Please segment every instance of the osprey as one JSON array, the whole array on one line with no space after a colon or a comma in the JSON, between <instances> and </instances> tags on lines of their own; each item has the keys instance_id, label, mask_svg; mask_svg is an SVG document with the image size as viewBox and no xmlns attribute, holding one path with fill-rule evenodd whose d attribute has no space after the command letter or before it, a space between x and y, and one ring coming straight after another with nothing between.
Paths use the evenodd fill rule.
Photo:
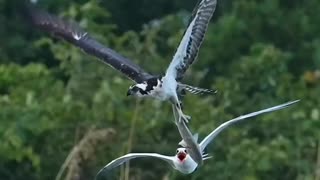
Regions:
<instances>
[{"instance_id":1,"label":"osprey","mask_svg":"<svg viewBox=\"0 0 320 180\"><path fill-rule=\"evenodd\" d=\"M152 75L147 72L127 58L124 57L111 49L106 47L96 40L74 23L69 23L59 18L48 13L29 6L28 11L28 15L35 26L41 29L67 41L80 48L87 53L96 57L103 62L121 72L136 83L128 88L127 95L132 95L138 97L152 97L156 99L164 101L167 100L171 102L179 115L179 121L182 119L187 122L191 118L182 112L180 97L186 90L194 94L212 93L216 92L214 90L199 88L180 83L183 77L185 72L196 59L210 20L216 8L217 0L200 0L193 12L190 23L187 28L172 60L166 71L165 76L156 75Z\"/></svg>"},{"instance_id":2,"label":"osprey","mask_svg":"<svg viewBox=\"0 0 320 180\"><path fill-rule=\"evenodd\" d=\"M296 100L276 106L265 109L240 116L236 118L230 120L224 123L219 126L203 139L199 144L197 143L198 135L193 136L183 120L180 122L176 121L179 132L183 140L178 144L183 147L177 149L175 156L168 156L155 153L130 153L116 159L112 161L104 167L97 173L97 177L122 164L132 159L144 157L150 157L159 159L165 161L171 165L175 169L179 171L184 174L189 174L195 171L198 166L202 165L204 161L212 157L207 154L203 153L204 150L219 133L226 128L235 123L248 118L256 116L261 114L279 110L290 106L298 102L300 100Z\"/></svg>"}]
</instances>

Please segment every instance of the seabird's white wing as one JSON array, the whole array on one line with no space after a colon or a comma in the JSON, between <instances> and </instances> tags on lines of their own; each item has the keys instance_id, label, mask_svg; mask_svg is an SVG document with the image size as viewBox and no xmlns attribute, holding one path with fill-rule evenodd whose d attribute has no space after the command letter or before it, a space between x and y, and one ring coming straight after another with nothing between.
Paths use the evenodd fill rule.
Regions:
<instances>
[{"instance_id":1,"label":"seabird's white wing","mask_svg":"<svg viewBox=\"0 0 320 180\"><path fill-rule=\"evenodd\" d=\"M198 4L194 10L193 16L190 18L192 19L186 30L177 50L166 72L166 76L174 76L176 80L180 81L188 67L194 62L197 56L198 52L203 40L210 20L216 8L217 0L200 0Z\"/></svg>"},{"instance_id":2,"label":"seabird's white wing","mask_svg":"<svg viewBox=\"0 0 320 180\"><path fill-rule=\"evenodd\" d=\"M100 170L97 175L98 177L101 173L105 173L110 170L132 159L139 158L150 157L157 158L163 160L167 162L174 168L174 162L173 164L174 158L174 156L167 156L155 153L130 153L116 159L112 161Z\"/></svg>"},{"instance_id":3,"label":"seabird's white wing","mask_svg":"<svg viewBox=\"0 0 320 180\"><path fill-rule=\"evenodd\" d=\"M238 117L228 121L222 124L208 135L206 138L204 138L200 144L200 147L202 151L203 151L210 142L223 130L229 126L241 120L249 118L255 116L265 113L266 113L279 110L290 106L300 101L301 100L297 100L293 101L276 106L262 110L254 112L244 115Z\"/></svg>"}]
</instances>

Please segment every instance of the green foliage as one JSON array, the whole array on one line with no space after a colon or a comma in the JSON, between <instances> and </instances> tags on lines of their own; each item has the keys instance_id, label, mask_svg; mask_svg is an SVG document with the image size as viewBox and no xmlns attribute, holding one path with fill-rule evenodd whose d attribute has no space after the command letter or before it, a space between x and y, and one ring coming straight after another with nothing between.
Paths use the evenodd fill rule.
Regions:
<instances>
[{"instance_id":1,"label":"green foliage","mask_svg":"<svg viewBox=\"0 0 320 180\"><path fill-rule=\"evenodd\" d=\"M213 21L210 25L197 61L188 72L184 82L198 86L218 89L216 96L200 97L189 95L184 99L186 113L193 117L190 126L193 132L199 132L200 140L220 124L236 116L247 113L295 99L301 99L300 103L291 108L252 119L229 128L214 141L207 150L214 158L205 162L195 173L186 176L170 169L166 163L145 159L135 160L130 163L130 179L199 179L203 180L216 179L242 179L246 180L267 179L319 179L320 175L314 176L320 168L319 146L320 128L320 74L320 35L319 16L320 4L318 0L310 0L305 2L272 0L267 1L247 0L220 2ZM128 152L156 152L173 156L180 138L173 121L170 104L151 100L138 101L124 96L131 82L115 71L70 44L51 38L46 34L37 32L27 25L16 7L19 1L13 1L0 1L0 25L0 57L0 179L53 179L70 151L80 140L90 127L112 128L118 133L114 141L101 144L96 154L97 158L87 163L83 173L88 177L94 177L98 170L113 159ZM115 1L39 1L40 6L64 17L74 19L100 41L131 59L151 72L162 73L170 61L181 38L190 14L185 11L174 12L184 8L191 10L195 2L178 0L170 1L147 1L135 2L127 0ZM116 178L125 174L117 169L110 173Z\"/></svg>"}]
</instances>

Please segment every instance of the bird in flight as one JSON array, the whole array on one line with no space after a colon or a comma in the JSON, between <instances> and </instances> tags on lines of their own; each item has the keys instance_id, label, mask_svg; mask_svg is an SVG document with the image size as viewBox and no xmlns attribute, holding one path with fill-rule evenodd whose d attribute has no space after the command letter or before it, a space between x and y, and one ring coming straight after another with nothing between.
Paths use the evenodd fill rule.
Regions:
<instances>
[{"instance_id":1,"label":"bird in flight","mask_svg":"<svg viewBox=\"0 0 320 180\"><path fill-rule=\"evenodd\" d=\"M254 112L244 115L238 117L230 120L224 123L219 126L207 136L202 140L200 144L198 144L198 134L192 135L186 123L182 121L181 122L177 121L176 113L174 113L175 121L182 140L179 144L181 146L187 149L190 155L195 162L200 165L203 163L203 154L202 156L204 150L211 141L223 130L233 124L242 120L262 114L280 110L288 107L300 101L301 100L294 100L296 101L292 101L282 104L258 111Z\"/></svg>"},{"instance_id":2,"label":"bird in flight","mask_svg":"<svg viewBox=\"0 0 320 180\"><path fill-rule=\"evenodd\" d=\"M189 174L193 172L196 168L197 167L197 163L192 159L188 153L186 148L181 147L176 150L176 152L175 156L169 156L163 155L156 153L130 153L116 159L112 161L104 167L97 173L96 178L97 180L99 176L100 177L103 177L112 169L132 159L138 158L149 157L150 157L162 160L166 162L171 165L171 167L179 171L184 174ZM207 159L211 158L204 154L203 159Z\"/></svg>"},{"instance_id":3,"label":"bird in flight","mask_svg":"<svg viewBox=\"0 0 320 180\"><path fill-rule=\"evenodd\" d=\"M181 147L176 150L175 156L169 156L163 155L156 153L130 153L120 157L112 161L104 167L96 174L100 177L104 175L112 169L132 159L139 158L147 157L156 158L164 161L168 163L175 169L179 171L184 174L189 174L195 171L198 166L203 164L203 161L212 158L207 154L203 153L204 150L215 137L226 128L233 124L242 120L262 114L279 110L286 108L298 102L300 100L296 100L269 108L254 112L244 115L238 117L230 120L224 123L219 126L208 135L198 144L197 141L197 135L193 136L189 129L184 121L176 121L179 132L182 138L182 140L179 144Z\"/></svg>"},{"instance_id":4,"label":"bird in flight","mask_svg":"<svg viewBox=\"0 0 320 180\"><path fill-rule=\"evenodd\" d=\"M171 102L179 115L179 121L182 119L187 122L190 118L190 116L184 114L182 110L180 96L186 91L195 94L213 93L216 91L213 90L190 86L191 85L182 84L181 81L186 71L189 67L197 58L198 52L203 40L210 20L216 8L217 0L200 0L194 10L189 24L175 53L171 62L168 67L164 76L158 75L151 75L139 66L135 64L129 59L119 54L113 50L103 45L74 23L70 23L48 13L38 9L30 5L28 5L27 11L32 23L38 28L50 33L57 37L61 38L74 45L80 48L87 53L96 57L104 63L119 71L135 82L136 83L128 88L127 95L139 97L152 97L159 100L165 101L167 100Z\"/></svg>"}]
</instances>

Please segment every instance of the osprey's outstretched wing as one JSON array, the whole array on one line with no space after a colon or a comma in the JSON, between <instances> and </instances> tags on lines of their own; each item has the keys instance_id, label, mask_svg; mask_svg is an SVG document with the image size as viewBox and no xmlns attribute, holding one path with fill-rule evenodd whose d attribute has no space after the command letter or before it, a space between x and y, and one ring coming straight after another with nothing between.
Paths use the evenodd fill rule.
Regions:
<instances>
[{"instance_id":1,"label":"osprey's outstretched wing","mask_svg":"<svg viewBox=\"0 0 320 180\"><path fill-rule=\"evenodd\" d=\"M271 112L283 109L288 107L300 101L301 100L296 100L294 101L288 102L283 104L272 107L258 111L254 112L244 115L238 117L228 121L222 124L208 135L208 136L204 138L200 144L201 151L203 151L212 140L223 130L229 126L239 121L252 117L265 113Z\"/></svg>"},{"instance_id":2,"label":"osprey's outstretched wing","mask_svg":"<svg viewBox=\"0 0 320 180\"><path fill-rule=\"evenodd\" d=\"M82 30L79 26L74 23L65 21L42 10L36 8L32 5L28 4L26 8L27 15L33 24L37 27L69 42L80 48L87 53L96 57L103 62L116 69L124 74L134 81L139 83L153 77L153 76L144 71L144 70L130 60L122 56L113 50L104 46L89 35L86 31Z\"/></svg>"},{"instance_id":3,"label":"osprey's outstretched wing","mask_svg":"<svg viewBox=\"0 0 320 180\"><path fill-rule=\"evenodd\" d=\"M189 25L188 26L187 30L186 30L177 50L166 72L166 76L173 76L179 81L182 79L185 72L188 68L195 60L197 58L198 52L203 40L210 20L216 8L217 0L200 0L193 12L193 15Z\"/></svg>"},{"instance_id":4,"label":"osprey's outstretched wing","mask_svg":"<svg viewBox=\"0 0 320 180\"><path fill-rule=\"evenodd\" d=\"M131 159L148 157L155 158L163 160L167 162L173 167L174 167L174 162L173 164L174 158L173 156L167 156L155 153L130 153L116 159L112 161L101 169L97 174L96 177L100 177L112 169L126 162L131 160Z\"/></svg>"}]
</instances>

